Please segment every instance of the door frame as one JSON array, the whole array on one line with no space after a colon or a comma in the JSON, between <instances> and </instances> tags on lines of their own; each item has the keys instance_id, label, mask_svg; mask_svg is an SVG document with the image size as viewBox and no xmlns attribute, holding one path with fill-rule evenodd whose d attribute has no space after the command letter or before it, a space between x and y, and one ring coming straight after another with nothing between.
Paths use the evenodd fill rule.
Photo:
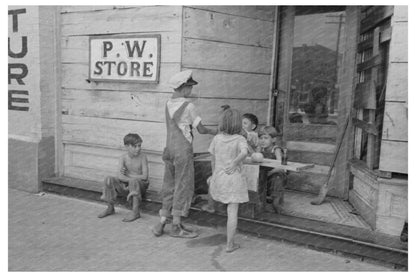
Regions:
<instances>
[{"instance_id":1,"label":"door frame","mask_svg":"<svg viewBox=\"0 0 416 277\"><path fill-rule=\"evenodd\" d=\"M359 32L359 24L360 12L358 6L346 6L345 12L345 25L346 41L351 43L346 43L345 56L345 64L339 69L344 71L341 77L338 103L343 103L343 105L338 105L338 112L337 125L333 125L325 126L317 124L317 126L324 126L317 129L315 124L307 126L301 123L291 123L291 127L287 128L289 117L287 111L289 103L289 90L291 71L283 69L291 68L292 58L292 47L287 47L288 40L293 36L293 31L283 33L282 29L288 24L293 26L294 22L294 15L285 24L284 20L288 20L285 16L285 12L294 13L295 6L280 6L276 8L272 68L270 102L268 124L281 127L283 141L286 141L292 137L300 134L295 130L303 125L310 132L322 131L335 134L335 145L339 143L341 134L347 117L351 117L353 109L352 104L356 75L356 60L357 40ZM349 124L336 161L335 168L334 180L338 180L335 185L329 193L330 194L347 200L350 184L349 160L352 159L354 140L352 124Z\"/></svg>"}]
</instances>

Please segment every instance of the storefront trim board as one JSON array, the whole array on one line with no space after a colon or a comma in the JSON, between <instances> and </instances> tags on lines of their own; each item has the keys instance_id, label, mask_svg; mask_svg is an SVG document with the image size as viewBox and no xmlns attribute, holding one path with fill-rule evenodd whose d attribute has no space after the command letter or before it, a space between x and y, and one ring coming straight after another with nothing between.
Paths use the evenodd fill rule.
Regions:
<instances>
[{"instance_id":1,"label":"storefront trim board","mask_svg":"<svg viewBox=\"0 0 416 277\"><path fill-rule=\"evenodd\" d=\"M57 66L55 22L57 15L57 7L19 6L9 6L9 83L8 128L9 140L8 146L9 160L8 168L9 182L9 187L37 193L41 186L41 179L53 176L55 168L55 136L56 124L55 117L57 93Z\"/></svg>"}]
</instances>

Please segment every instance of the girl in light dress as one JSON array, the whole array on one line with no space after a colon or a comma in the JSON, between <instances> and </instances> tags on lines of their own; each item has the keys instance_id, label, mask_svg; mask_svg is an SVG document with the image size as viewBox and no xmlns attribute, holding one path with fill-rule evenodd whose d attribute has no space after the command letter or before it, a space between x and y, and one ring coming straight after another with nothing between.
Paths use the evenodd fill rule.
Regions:
<instances>
[{"instance_id":1,"label":"girl in light dress","mask_svg":"<svg viewBox=\"0 0 416 277\"><path fill-rule=\"evenodd\" d=\"M208 150L212 155L211 163L212 161L213 174L209 182L209 193L212 198L227 205L227 245L226 252L232 252L240 247L239 245L234 242L234 237L236 232L238 211L239 203L248 202L248 188L242 177L241 170L242 163L248 153L248 147L246 139L240 135L242 126L242 121L240 113L234 109L226 109L221 116L218 128L220 133L213 138Z\"/></svg>"}]
</instances>

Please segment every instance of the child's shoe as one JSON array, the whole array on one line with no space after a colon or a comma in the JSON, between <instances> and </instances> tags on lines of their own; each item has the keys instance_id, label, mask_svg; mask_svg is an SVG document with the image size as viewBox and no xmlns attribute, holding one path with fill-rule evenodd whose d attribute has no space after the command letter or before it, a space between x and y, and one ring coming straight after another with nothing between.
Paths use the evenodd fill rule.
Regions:
<instances>
[{"instance_id":1,"label":"child's shoe","mask_svg":"<svg viewBox=\"0 0 416 277\"><path fill-rule=\"evenodd\" d=\"M114 207L108 207L107 209L98 215L98 218L103 218L107 216L111 215L115 213L115 211Z\"/></svg>"},{"instance_id":2,"label":"child's shoe","mask_svg":"<svg viewBox=\"0 0 416 277\"><path fill-rule=\"evenodd\" d=\"M130 222L135 220L139 218L140 218L140 213L131 212L121 221L126 222Z\"/></svg>"},{"instance_id":3,"label":"child's shoe","mask_svg":"<svg viewBox=\"0 0 416 277\"><path fill-rule=\"evenodd\" d=\"M161 235L163 234L163 230L166 224L167 223L163 223L159 222L154 226L153 225L152 232L156 237L162 236Z\"/></svg>"},{"instance_id":4,"label":"child's shoe","mask_svg":"<svg viewBox=\"0 0 416 277\"><path fill-rule=\"evenodd\" d=\"M185 228L180 224L172 224L171 233L170 231L170 236L174 237L187 238L194 238L198 236L198 234L197 233Z\"/></svg>"}]
</instances>

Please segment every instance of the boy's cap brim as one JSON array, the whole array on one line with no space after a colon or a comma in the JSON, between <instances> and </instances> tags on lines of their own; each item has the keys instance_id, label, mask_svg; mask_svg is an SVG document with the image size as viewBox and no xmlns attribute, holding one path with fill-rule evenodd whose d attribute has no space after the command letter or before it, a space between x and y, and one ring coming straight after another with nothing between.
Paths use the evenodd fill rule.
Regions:
<instances>
[{"instance_id":1,"label":"boy's cap brim","mask_svg":"<svg viewBox=\"0 0 416 277\"><path fill-rule=\"evenodd\" d=\"M171 78L168 83L168 84L171 88L176 89L182 86L192 86L197 84L199 83L192 79L192 70L187 70L180 72L171 77Z\"/></svg>"},{"instance_id":2,"label":"boy's cap brim","mask_svg":"<svg viewBox=\"0 0 416 277\"><path fill-rule=\"evenodd\" d=\"M183 86L191 86L196 85L199 83L197 82L190 77L190 79L186 80L188 81L184 83Z\"/></svg>"}]
</instances>

